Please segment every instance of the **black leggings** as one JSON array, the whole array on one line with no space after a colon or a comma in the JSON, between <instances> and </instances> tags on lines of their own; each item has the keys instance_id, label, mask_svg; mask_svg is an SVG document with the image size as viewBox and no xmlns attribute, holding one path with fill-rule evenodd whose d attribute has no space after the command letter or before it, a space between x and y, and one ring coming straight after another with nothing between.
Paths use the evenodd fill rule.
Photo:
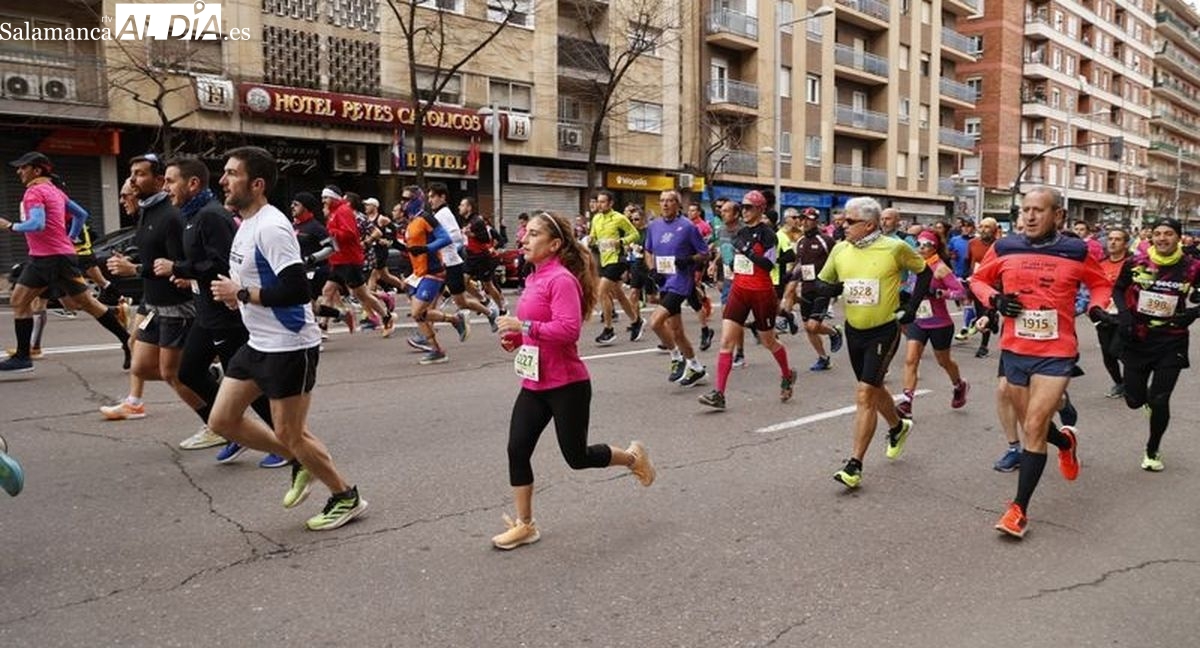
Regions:
<instances>
[{"instance_id":1,"label":"black leggings","mask_svg":"<svg viewBox=\"0 0 1200 648\"><path fill-rule=\"evenodd\" d=\"M611 465L611 448L607 445L587 445L590 403L592 391L590 381L583 381L544 391L535 391L522 388L513 406L507 451L509 461L510 483L513 487L529 486L534 482L531 457L541 434L553 418L561 454L572 469L601 468Z\"/></svg>"},{"instance_id":2,"label":"black leggings","mask_svg":"<svg viewBox=\"0 0 1200 648\"><path fill-rule=\"evenodd\" d=\"M1104 366L1114 384L1119 386L1123 382L1120 358L1121 349L1117 339L1119 329L1116 325L1101 324L1096 326L1097 334Z\"/></svg>"},{"instance_id":3,"label":"black leggings","mask_svg":"<svg viewBox=\"0 0 1200 648\"><path fill-rule=\"evenodd\" d=\"M227 370L230 358L248 341L248 333L245 328L222 329L208 329L195 322L189 331L183 347L178 375L181 382L199 396L206 403L197 411L206 423L220 385L213 379L208 370L214 357L218 358L222 368ZM250 405L266 424L273 428L269 402L265 395L261 395Z\"/></svg>"},{"instance_id":4,"label":"black leggings","mask_svg":"<svg viewBox=\"0 0 1200 648\"><path fill-rule=\"evenodd\" d=\"M1163 437L1168 426L1170 417L1169 402L1182 368L1177 366L1155 368L1149 363L1126 364L1124 381L1126 405L1134 410L1148 404L1150 408L1150 432L1146 448L1148 455L1153 456L1157 454Z\"/></svg>"}]
</instances>

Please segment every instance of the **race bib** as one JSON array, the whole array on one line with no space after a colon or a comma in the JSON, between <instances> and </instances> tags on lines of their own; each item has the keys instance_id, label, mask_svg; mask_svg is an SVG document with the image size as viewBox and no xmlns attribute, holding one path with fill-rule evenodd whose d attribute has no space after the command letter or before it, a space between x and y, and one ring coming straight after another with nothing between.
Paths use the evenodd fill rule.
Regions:
<instances>
[{"instance_id":1,"label":"race bib","mask_svg":"<svg viewBox=\"0 0 1200 648\"><path fill-rule=\"evenodd\" d=\"M602 252L611 252L616 250L618 246L618 239L601 239L599 242L599 250Z\"/></svg>"},{"instance_id":2,"label":"race bib","mask_svg":"<svg viewBox=\"0 0 1200 648\"><path fill-rule=\"evenodd\" d=\"M419 285L421 278L414 274L410 274L405 277L404 282L408 285L414 289L416 289Z\"/></svg>"},{"instance_id":3,"label":"race bib","mask_svg":"<svg viewBox=\"0 0 1200 648\"><path fill-rule=\"evenodd\" d=\"M802 281L814 281L816 277L815 265L811 264L802 264L800 267Z\"/></svg>"},{"instance_id":4,"label":"race bib","mask_svg":"<svg viewBox=\"0 0 1200 648\"><path fill-rule=\"evenodd\" d=\"M843 295L847 304L866 306L873 306L879 303L880 294L879 283L878 279L849 279L844 282L844 288Z\"/></svg>"},{"instance_id":5,"label":"race bib","mask_svg":"<svg viewBox=\"0 0 1200 648\"><path fill-rule=\"evenodd\" d=\"M676 274L676 266L674 257L655 256L655 261L656 271L661 274L668 275L672 275Z\"/></svg>"},{"instance_id":6,"label":"race bib","mask_svg":"<svg viewBox=\"0 0 1200 648\"><path fill-rule=\"evenodd\" d=\"M189 280L189 283L192 293L196 295L200 295L201 293L197 280Z\"/></svg>"},{"instance_id":7,"label":"race bib","mask_svg":"<svg viewBox=\"0 0 1200 648\"><path fill-rule=\"evenodd\" d=\"M927 300L922 300L918 306L916 313L916 319L925 319L932 318L934 315L931 303Z\"/></svg>"},{"instance_id":8,"label":"race bib","mask_svg":"<svg viewBox=\"0 0 1200 648\"><path fill-rule=\"evenodd\" d=\"M1015 333L1017 337L1025 339L1042 340L1052 340L1058 338L1058 312L1052 308L1045 310L1023 310L1015 320Z\"/></svg>"},{"instance_id":9,"label":"race bib","mask_svg":"<svg viewBox=\"0 0 1200 648\"><path fill-rule=\"evenodd\" d=\"M531 345L524 345L517 351L514 361L514 371L519 377L536 382L539 380L539 347Z\"/></svg>"},{"instance_id":10,"label":"race bib","mask_svg":"<svg viewBox=\"0 0 1200 648\"><path fill-rule=\"evenodd\" d=\"M747 256L740 254L735 254L734 258L733 269L735 274L750 275L754 274L754 264Z\"/></svg>"},{"instance_id":11,"label":"race bib","mask_svg":"<svg viewBox=\"0 0 1200 648\"><path fill-rule=\"evenodd\" d=\"M145 331L148 327L157 312L151 309L143 318L139 324L137 329Z\"/></svg>"},{"instance_id":12,"label":"race bib","mask_svg":"<svg viewBox=\"0 0 1200 648\"><path fill-rule=\"evenodd\" d=\"M1155 318L1166 318L1174 315L1175 310L1177 303L1177 297L1173 295L1142 290L1139 294L1137 308L1138 312Z\"/></svg>"}]
</instances>

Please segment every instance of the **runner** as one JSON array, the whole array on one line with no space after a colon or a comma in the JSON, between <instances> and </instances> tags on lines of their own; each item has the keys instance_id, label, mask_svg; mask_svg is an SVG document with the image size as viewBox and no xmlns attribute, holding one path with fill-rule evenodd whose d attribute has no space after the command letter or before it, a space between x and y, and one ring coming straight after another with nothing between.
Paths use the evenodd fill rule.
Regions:
<instances>
[{"instance_id":1,"label":"runner","mask_svg":"<svg viewBox=\"0 0 1200 648\"><path fill-rule=\"evenodd\" d=\"M394 329L394 317L366 286L366 280L363 274L365 254L354 210L338 188L331 185L322 190L321 198L328 216L327 230L335 242L333 255L329 258L330 274L323 290L326 305L332 307L342 301L342 290L356 297L362 306L378 315L382 324L382 334L384 338L390 337ZM342 316L351 333L356 329L354 309L348 306Z\"/></svg>"},{"instance_id":2,"label":"runner","mask_svg":"<svg viewBox=\"0 0 1200 648\"><path fill-rule=\"evenodd\" d=\"M701 325L699 349L706 352L710 347L715 336L715 332L710 326L712 310L712 303L706 292L706 282L715 280L715 274L706 271L705 267L701 266L695 269L695 289L693 297L689 303L697 314ZM690 203L687 207L687 214L688 218L700 233L702 237L710 247L716 242L716 235L713 225L705 217L703 209L699 203ZM709 259L716 258L710 248Z\"/></svg>"},{"instance_id":3,"label":"runner","mask_svg":"<svg viewBox=\"0 0 1200 648\"><path fill-rule=\"evenodd\" d=\"M503 517L509 529L491 539L496 548L507 550L536 542L541 538L532 510L534 477L530 461L538 440L547 425L553 419L560 449L569 466L574 470L626 465L643 486L651 486L657 473L643 444L635 440L625 451L609 445L587 445L592 389L587 367L580 359L577 348L584 320L591 315L596 297L594 270L590 268L591 253L575 241L569 220L543 212L530 219L523 249L527 261L537 268L527 279L526 290L518 304L518 317L503 316L499 321L502 346L517 353L514 365L523 385L513 407L508 440L509 472L517 518Z\"/></svg>"},{"instance_id":4,"label":"runner","mask_svg":"<svg viewBox=\"0 0 1200 648\"><path fill-rule=\"evenodd\" d=\"M401 247L409 253L412 271L405 281L410 287L410 305L412 318L417 324L419 337L409 337L408 342L412 347L426 352L418 363L425 365L445 363L449 359L437 339L433 324L437 322L449 322L459 334L460 340L465 339L468 325L465 312L461 311L451 316L433 307L440 298L445 281L446 273L439 250L452 244L450 235L434 216L423 208L411 216L405 235L405 242ZM420 200L416 187L406 187L405 192L413 202Z\"/></svg>"},{"instance_id":5,"label":"runner","mask_svg":"<svg viewBox=\"0 0 1200 648\"><path fill-rule=\"evenodd\" d=\"M825 323L826 310L817 311L815 305L820 298L817 292L817 275L823 268L835 243L831 238L820 231L817 210L807 207L801 217L802 236L796 243L796 262L779 309L785 317L792 318L792 307L798 296L800 305L800 316L808 340L818 357L816 362L810 367L810 371L825 371L831 368L831 357L826 354L821 336L830 336L830 354L839 352L844 342L841 328ZM789 319L789 328L796 326Z\"/></svg>"},{"instance_id":6,"label":"runner","mask_svg":"<svg viewBox=\"0 0 1200 648\"><path fill-rule=\"evenodd\" d=\"M604 329L594 342L604 347L616 341L613 329L613 299L617 300L632 323L629 328L631 341L637 341L642 337L643 319L622 288L624 276L629 267L623 260L623 248L636 242L638 234L636 229L623 214L612 209L614 198L612 192L602 188L595 196L596 207L591 220L588 237L592 248L599 252L599 287Z\"/></svg>"},{"instance_id":7,"label":"runner","mask_svg":"<svg viewBox=\"0 0 1200 648\"><path fill-rule=\"evenodd\" d=\"M468 315L468 311L473 311L486 317L492 325L498 316L498 306L494 305L490 309L466 293L466 266L459 252L466 244L466 240L458 221L448 205L448 188L443 182L433 182L428 185L426 193L429 207L432 211L436 220L449 235L452 244L441 248L439 252L446 276L445 286L458 309L457 316L462 324L461 328L456 326L460 336L460 342L466 340L470 330Z\"/></svg>"},{"instance_id":8,"label":"runner","mask_svg":"<svg viewBox=\"0 0 1200 648\"><path fill-rule=\"evenodd\" d=\"M733 246L734 238L743 227L741 205L733 200L719 199L715 202L715 208L722 221L722 226L717 229L712 247L713 252L712 271L720 286L720 300L723 305L728 303L734 275L733 264L736 253ZM744 366L745 362L744 358L743 339L738 339L732 363L734 367ZM702 350L707 350L701 340Z\"/></svg>"},{"instance_id":9,"label":"runner","mask_svg":"<svg viewBox=\"0 0 1200 648\"><path fill-rule=\"evenodd\" d=\"M1119 327L1109 322L1101 321L1095 324L1104 366L1113 384L1105 396L1109 398L1123 398L1125 389L1121 363L1122 345L1124 341L1118 333ZM1106 278L1115 283L1126 263L1130 259L1128 233L1119 227L1109 230L1106 237L1107 255L1099 261ZM1106 309L1111 313L1117 312L1115 304L1109 304ZM1114 301L1118 298L1114 294Z\"/></svg>"},{"instance_id":10,"label":"runner","mask_svg":"<svg viewBox=\"0 0 1200 648\"><path fill-rule=\"evenodd\" d=\"M332 492L322 512L308 519L305 527L315 531L336 529L365 511L368 502L339 474L325 445L308 431L307 420L319 357L320 334L308 305L309 292L297 241L287 217L266 201L277 177L277 163L265 149L245 146L229 151L220 184L244 220L232 243L229 277L221 277L211 284L213 298L232 308L240 309L250 340L233 356L212 410L211 423L214 431L239 444L293 460L291 485L282 502L285 508L294 508L308 497L313 477L325 484ZM248 405L265 393L275 414L273 429L246 414Z\"/></svg>"},{"instance_id":11,"label":"runner","mask_svg":"<svg viewBox=\"0 0 1200 648\"><path fill-rule=\"evenodd\" d=\"M780 401L785 403L791 399L797 372L789 366L786 348L777 340L774 328L779 307L770 273L775 264L777 237L775 231L763 217L767 202L761 191L753 190L743 196L742 211L745 226L734 235L731 245L734 251L732 288L723 309L723 322L721 346L718 356L716 389L700 397L699 403L722 411L726 406L725 392L734 357L734 351L744 338L745 324L751 313L762 344L773 356L781 371Z\"/></svg>"},{"instance_id":12,"label":"runner","mask_svg":"<svg viewBox=\"0 0 1200 648\"><path fill-rule=\"evenodd\" d=\"M1054 188L1038 187L1027 192L1022 200L1021 219L1025 233L997 240L974 275L970 287L979 300L995 308L1004 318L1001 334L1001 359L1010 397L1025 435L1019 470L1017 494L995 526L998 531L1020 538L1026 533L1028 506L1045 466L1047 441L1059 449L1059 469L1068 481L1076 480L1079 470L1076 433L1068 426L1058 430L1051 425L1050 417L1060 404L1078 359L1078 343L1075 332L1075 297L1081 282L1090 289L1089 317L1103 318L1103 306L1111 297L1111 288L1096 260L1089 255L1086 243L1059 233L1064 217L1061 194Z\"/></svg>"},{"instance_id":13,"label":"runner","mask_svg":"<svg viewBox=\"0 0 1200 648\"><path fill-rule=\"evenodd\" d=\"M499 263L497 252L500 242L496 232L487 218L478 213L474 200L469 197L463 197L459 204L459 216L465 225L464 230L466 237L466 271L468 276L477 282L483 292L480 301L486 308L488 298L495 304L497 314L507 314L507 304L504 296L495 282L495 271ZM496 333L494 317L489 322ZM489 316L494 312L489 310Z\"/></svg>"},{"instance_id":14,"label":"runner","mask_svg":"<svg viewBox=\"0 0 1200 648\"><path fill-rule=\"evenodd\" d=\"M851 489L860 487L864 460L880 416L888 425L886 457L894 460L901 455L913 425L911 420L900 417L895 404L883 383L900 338L900 327L914 321L919 305L927 294L933 275L924 260L903 240L883 235L880 229L882 208L874 198L860 197L847 201L844 214L845 240L836 244L818 278L817 292L823 297L843 296L845 304L845 333L847 350L857 382L856 403L852 453L844 468L835 473L834 479ZM901 275L906 271L917 273L915 286L907 304L900 304ZM814 308L820 313L826 309L826 300L820 300Z\"/></svg>"},{"instance_id":15,"label":"runner","mask_svg":"<svg viewBox=\"0 0 1200 648\"><path fill-rule=\"evenodd\" d=\"M964 319L964 323L973 321L973 326L981 335L980 344L975 354L975 358L984 358L990 354L989 345L993 332L998 332L999 318L989 314L989 309L976 298L973 293L969 293L968 297L972 302L975 319L971 320ZM978 229L980 234L968 242L968 265L972 274L996 240L999 233L999 227L995 218L987 217L980 220ZM965 281L963 286L970 286Z\"/></svg>"},{"instance_id":16,"label":"runner","mask_svg":"<svg viewBox=\"0 0 1200 648\"><path fill-rule=\"evenodd\" d=\"M645 244L645 263L664 279L659 303L651 317L651 327L672 356L667 380L685 387L693 386L705 376L706 370L696 358L693 346L687 337L681 316L681 308L695 289L695 267L702 267L708 257L708 246L692 222L680 214L680 195L674 189L660 193L661 218L652 221L647 229Z\"/></svg>"}]
</instances>

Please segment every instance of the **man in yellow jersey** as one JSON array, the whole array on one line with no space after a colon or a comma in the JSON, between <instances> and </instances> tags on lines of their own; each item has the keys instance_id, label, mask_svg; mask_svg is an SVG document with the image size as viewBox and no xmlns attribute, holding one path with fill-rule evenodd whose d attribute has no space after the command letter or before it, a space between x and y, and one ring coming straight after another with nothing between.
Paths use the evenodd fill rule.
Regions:
<instances>
[{"instance_id":1,"label":"man in yellow jersey","mask_svg":"<svg viewBox=\"0 0 1200 648\"><path fill-rule=\"evenodd\" d=\"M850 362L858 382L852 454L844 468L835 473L834 479L851 489L860 486L864 456L875 432L877 417L882 416L889 426L886 456L890 459L899 458L912 425L911 420L900 418L892 398L884 386L884 379L900 338L900 326L914 321L919 305L927 293L933 275L922 258L903 240L883 235L881 229L881 206L874 198L860 197L848 201L845 210L845 240L834 246L826 263L818 275L818 292L824 300L841 294L845 307L845 336ZM901 275L905 270L917 273L917 284L907 304L900 304ZM823 312L824 304L814 306L815 312Z\"/></svg>"},{"instance_id":2,"label":"man in yellow jersey","mask_svg":"<svg viewBox=\"0 0 1200 648\"><path fill-rule=\"evenodd\" d=\"M590 245L599 251L600 265L599 293L604 327L602 332L595 340L598 345L605 346L614 343L615 337L612 325L613 309L613 298L617 299L632 323L629 328L631 341L637 341L642 337L643 320L622 288L623 276L628 268L622 248L636 243L639 238L639 232L625 215L612 209L614 198L610 191L602 189L595 196L596 209L592 217L589 232Z\"/></svg>"}]
</instances>

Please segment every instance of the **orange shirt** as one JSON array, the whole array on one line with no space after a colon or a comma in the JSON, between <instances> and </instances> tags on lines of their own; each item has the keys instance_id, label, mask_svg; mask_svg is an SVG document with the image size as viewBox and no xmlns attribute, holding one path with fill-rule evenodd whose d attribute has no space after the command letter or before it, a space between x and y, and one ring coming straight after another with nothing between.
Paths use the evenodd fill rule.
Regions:
<instances>
[{"instance_id":1,"label":"orange shirt","mask_svg":"<svg viewBox=\"0 0 1200 648\"><path fill-rule=\"evenodd\" d=\"M423 215L411 219L406 229L405 236L405 242L408 247L413 273L416 277L423 277L428 275L441 276L444 271L439 254L435 252L412 253L411 249L415 246L428 246L432 240L436 222L431 222L431 218Z\"/></svg>"}]
</instances>

